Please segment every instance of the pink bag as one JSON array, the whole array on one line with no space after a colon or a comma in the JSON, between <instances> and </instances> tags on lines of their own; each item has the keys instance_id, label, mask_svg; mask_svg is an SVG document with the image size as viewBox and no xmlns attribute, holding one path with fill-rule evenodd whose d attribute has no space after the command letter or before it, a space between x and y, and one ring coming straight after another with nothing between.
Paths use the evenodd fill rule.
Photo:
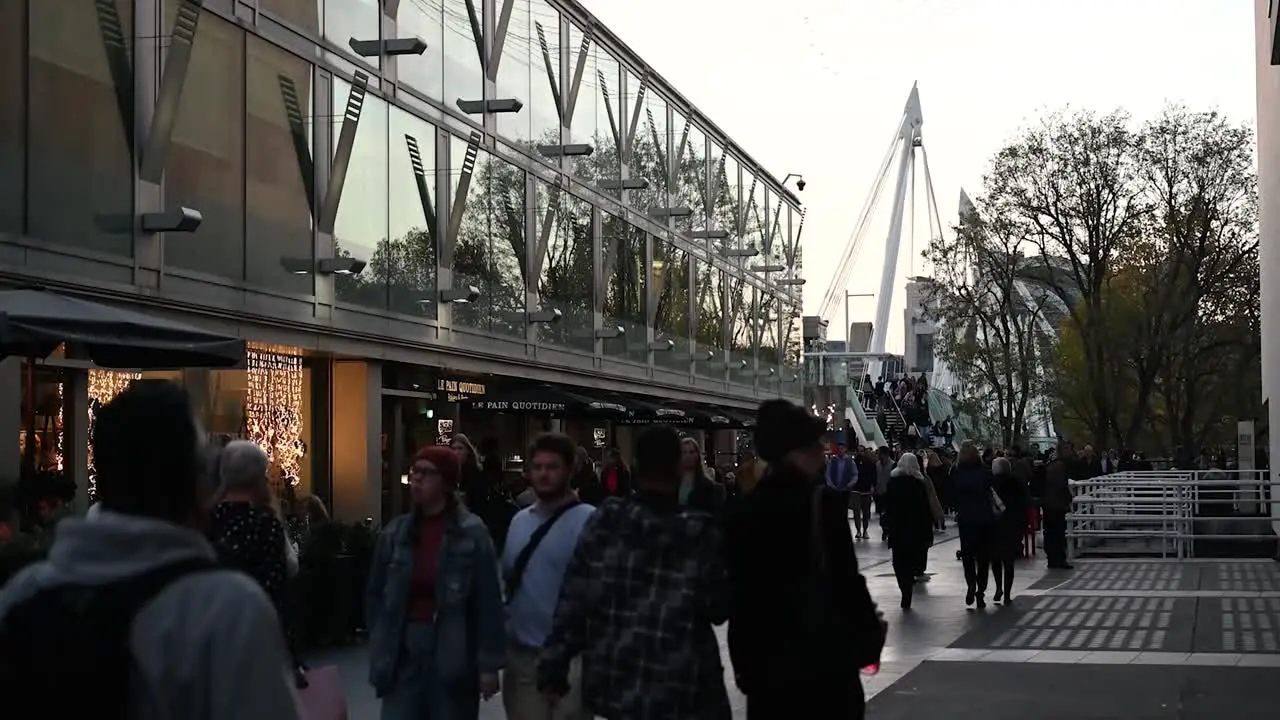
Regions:
<instances>
[{"instance_id":1,"label":"pink bag","mask_svg":"<svg viewBox=\"0 0 1280 720\"><path fill-rule=\"evenodd\" d=\"M347 720L347 704L341 676L336 666L331 665L305 671L306 687L298 689L299 709L299 720Z\"/></svg>"}]
</instances>

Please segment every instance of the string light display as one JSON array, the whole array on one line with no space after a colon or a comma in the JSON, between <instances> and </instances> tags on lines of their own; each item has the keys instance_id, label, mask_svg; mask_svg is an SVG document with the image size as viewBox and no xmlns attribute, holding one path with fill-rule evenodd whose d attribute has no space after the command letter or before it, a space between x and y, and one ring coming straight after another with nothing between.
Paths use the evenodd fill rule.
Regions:
<instances>
[{"instance_id":1,"label":"string light display","mask_svg":"<svg viewBox=\"0 0 1280 720\"><path fill-rule=\"evenodd\" d=\"M88 463L88 486L87 491L90 502L96 501L96 470L93 455L93 447L92 442L96 416L100 409L120 393L133 381L141 378L141 373L91 369L88 372L88 437L89 443L87 459ZM63 387L59 385L60 396Z\"/></svg>"},{"instance_id":2,"label":"string light display","mask_svg":"<svg viewBox=\"0 0 1280 720\"><path fill-rule=\"evenodd\" d=\"M302 459L305 454L305 444L302 439L302 402L303 376L302 357L291 349L273 346L254 345L249 348L246 356L247 378L247 395L245 405L246 435L267 453L276 477L292 486L298 485Z\"/></svg>"}]
</instances>

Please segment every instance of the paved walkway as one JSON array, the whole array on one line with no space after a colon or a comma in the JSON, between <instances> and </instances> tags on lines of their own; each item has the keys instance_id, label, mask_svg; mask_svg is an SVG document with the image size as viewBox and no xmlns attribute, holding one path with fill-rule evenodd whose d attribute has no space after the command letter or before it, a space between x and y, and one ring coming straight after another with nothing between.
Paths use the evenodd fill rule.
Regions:
<instances>
[{"instance_id":1,"label":"paved walkway","mask_svg":"<svg viewBox=\"0 0 1280 720\"><path fill-rule=\"evenodd\" d=\"M1280 683L1273 682L1280 657L1280 565L1269 561L1220 562L1102 561L1079 565L1073 572L1045 572L1042 557L1019 563L1013 607L989 605L983 612L964 608L964 584L952 532L930 550L930 581L918 587L911 614L901 613L887 549L878 539L858 541L860 565L891 626L879 674L863 677L871 720L926 717L944 707L952 719L1059 718L1191 719L1273 717L1280 704ZM378 705L365 681L367 657L361 648L315 659L315 664L336 663L346 679L352 720L376 719ZM725 673L736 717L745 717L745 701ZM505 718L499 700L482 705L481 720Z\"/></svg>"}]
</instances>

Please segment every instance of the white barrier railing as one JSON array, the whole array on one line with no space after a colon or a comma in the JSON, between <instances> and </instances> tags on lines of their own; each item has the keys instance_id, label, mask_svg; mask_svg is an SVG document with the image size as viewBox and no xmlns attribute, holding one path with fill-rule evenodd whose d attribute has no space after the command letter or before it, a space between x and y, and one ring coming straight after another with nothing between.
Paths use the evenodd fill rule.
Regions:
<instances>
[{"instance_id":1,"label":"white barrier railing","mask_svg":"<svg viewBox=\"0 0 1280 720\"><path fill-rule=\"evenodd\" d=\"M1208 471L1129 471L1071 482L1074 498L1067 531L1069 553L1073 556L1105 547L1108 542L1146 540L1150 551L1158 551L1161 557L1184 559L1196 556L1196 541L1277 541L1271 526L1271 506L1280 500L1272 495L1265 472L1212 470Z\"/></svg>"}]
</instances>

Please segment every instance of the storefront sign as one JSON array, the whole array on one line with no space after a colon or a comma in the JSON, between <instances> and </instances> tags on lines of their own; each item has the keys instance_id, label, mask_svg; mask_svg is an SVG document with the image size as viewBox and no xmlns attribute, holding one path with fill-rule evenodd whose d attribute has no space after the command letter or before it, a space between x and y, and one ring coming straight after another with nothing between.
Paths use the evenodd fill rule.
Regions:
<instances>
[{"instance_id":1,"label":"storefront sign","mask_svg":"<svg viewBox=\"0 0 1280 720\"><path fill-rule=\"evenodd\" d=\"M477 396L486 394L486 388L484 384L480 383L440 378L437 382L437 389L442 392L467 396Z\"/></svg>"},{"instance_id":2,"label":"storefront sign","mask_svg":"<svg viewBox=\"0 0 1280 720\"><path fill-rule=\"evenodd\" d=\"M523 401L481 401L473 402L474 409L502 412L511 411L556 412L563 412L566 408L565 403Z\"/></svg>"}]
</instances>

